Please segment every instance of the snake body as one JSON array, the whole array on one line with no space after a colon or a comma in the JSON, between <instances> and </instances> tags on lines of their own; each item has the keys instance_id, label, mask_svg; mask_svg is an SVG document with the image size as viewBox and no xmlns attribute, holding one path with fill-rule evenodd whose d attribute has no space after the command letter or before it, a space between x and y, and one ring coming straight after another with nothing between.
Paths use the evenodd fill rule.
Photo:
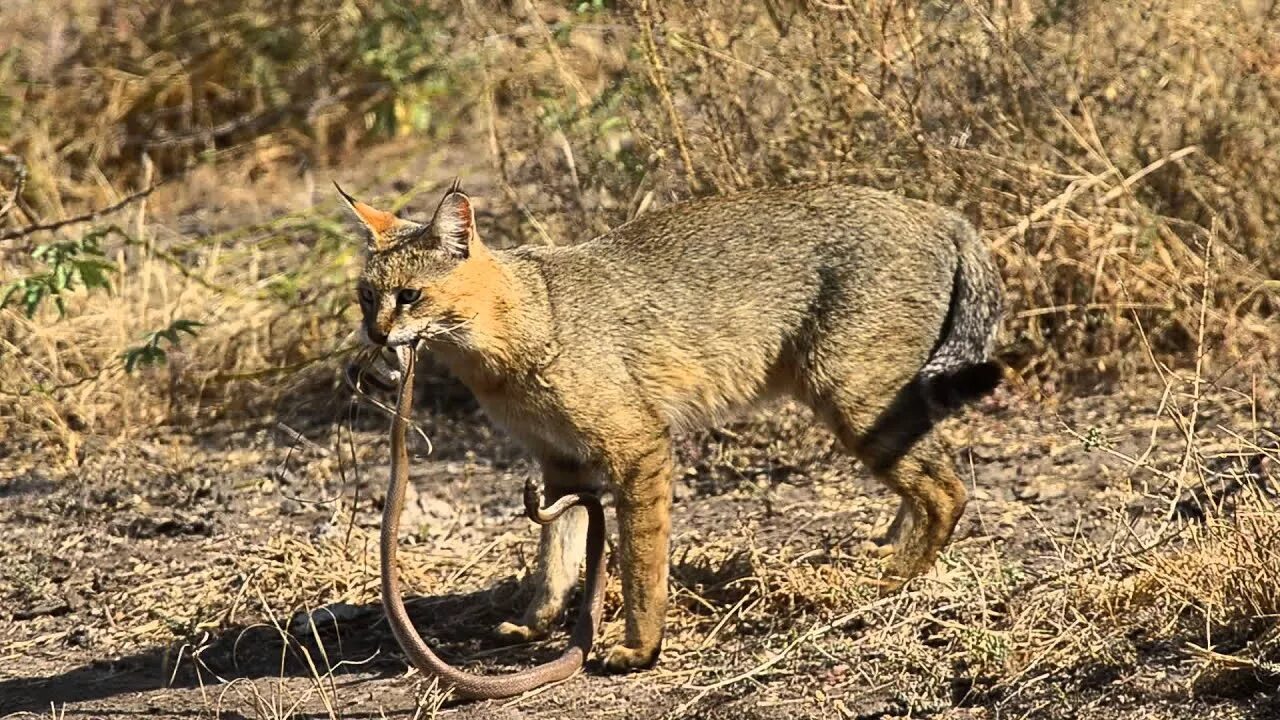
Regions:
<instances>
[{"instance_id":1,"label":"snake body","mask_svg":"<svg viewBox=\"0 0 1280 720\"><path fill-rule=\"evenodd\" d=\"M546 508L541 507L542 493L532 481L525 488L526 514L535 522L542 524L553 522L573 506L582 505L587 511L586 582L578 615L566 651L551 661L514 673L497 676L478 675L454 668L436 655L414 628L404 605L397 565L399 523L408 482L407 428L412 408L415 354L411 345L396 348L402 370L391 430L391 471L383 515L380 542L383 605L394 635L411 663L423 674L438 678L443 688L452 690L455 695L471 699L493 699L513 696L570 676L581 668L590 652L603 608L604 573L605 517L599 497L592 493L566 494Z\"/></svg>"}]
</instances>

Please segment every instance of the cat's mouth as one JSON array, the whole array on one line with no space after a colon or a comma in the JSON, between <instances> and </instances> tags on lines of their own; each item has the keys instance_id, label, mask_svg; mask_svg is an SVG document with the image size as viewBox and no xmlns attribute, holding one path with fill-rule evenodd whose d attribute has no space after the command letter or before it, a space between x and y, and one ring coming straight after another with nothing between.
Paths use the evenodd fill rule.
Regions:
<instances>
[{"instance_id":1,"label":"cat's mouth","mask_svg":"<svg viewBox=\"0 0 1280 720\"><path fill-rule=\"evenodd\" d=\"M384 339L382 345L388 350L394 352L399 352L399 348L416 344L419 339L419 330L414 328L396 328L389 333Z\"/></svg>"},{"instance_id":2,"label":"cat's mouth","mask_svg":"<svg viewBox=\"0 0 1280 720\"><path fill-rule=\"evenodd\" d=\"M382 392L390 393L396 390L400 377L400 371L394 362L381 347L368 352L359 353L356 358L347 364L344 371L345 380L350 387L359 392L366 393L371 389Z\"/></svg>"}]
</instances>

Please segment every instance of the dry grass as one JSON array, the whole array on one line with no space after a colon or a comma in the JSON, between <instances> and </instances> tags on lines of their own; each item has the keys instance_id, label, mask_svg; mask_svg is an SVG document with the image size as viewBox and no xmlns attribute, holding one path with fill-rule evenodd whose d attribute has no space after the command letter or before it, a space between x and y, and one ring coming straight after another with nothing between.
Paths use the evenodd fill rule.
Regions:
<instances>
[{"instance_id":1,"label":"dry grass","mask_svg":"<svg viewBox=\"0 0 1280 720\"><path fill-rule=\"evenodd\" d=\"M1209 293L1213 334L1204 340L1225 359L1275 359L1277 265L1269 246L1278 169L1265 150L1279 140L1267 121L1278 83L1263 60L1276 52L1264 7L1193 13L1180 4L1111 4L1069 14L1051 3L997 11L964 2L919 13L896 3L769 13L766 5L724 5L691 13L542 11L556 26L475 6L460 14L401 20L393 2L326 12L301 3L292 21L255 5L215 29L202 19L222 11L205 3L164 14L133 5L48 41L16 45L4 70L21 81L7 104L11 151L31 170L23 199L2 221L14 228L120 198L150 171L185 184L111 218L125 233L107 238L106 258L116 263L117 299L73 297L69 321L46 310L33 322L5 312L7 396L30 399L3 414L68 446L82 423L109 431L166 418L186 422L214 404L240 415L261 412L228 400L246 395L241 376L288 369L329 352L350 312L344 288L356 262L331 203L316 208L314 169L359 143L329 137L383 138L413 126L378 120L432 112L426 133L469 127L456 145L488 147L463 168L497 176L490 236L500 242L562 242L581 238L677 197L767 183L842 177L962 207L986 229L1001 256L1012 304L1004 357L1044 391L1090 389L1147 367L1139 323L1159 360L1185 366L1193 355L1206 260L1216 269ZM179 378L140 383L115 371L119 354L177 317L207 322L202 338L187 342ZM258 71L267 88L289 87L289 96L249 93L229 57L252 56L274 25L297 25ZM397 22L427 22L423 42L443 43L452 64L423 66L397 38ZM33 235L8 244L2 262L18 278L42 267L24 254L49 238ZM171 154L140 165L119 134L133 127ZM168 99L186 109L178 124L206 134L204 147L172 143ZM62 76L78 78L74 98L113 105L77 115L64 107ZM213 225L186 215L210 191L228 203ZM394 197L395 204L430 205L417 195L448 178L425 178ZM104 65L156 67L104 88ZM266 197L300 166L305 180L301 194ZM477 78L441 107L431 93L461 77ZM390 59L360 55L364 34L380 38ZM39 17L33 7L15 13L14 34L25 33ZM329 114L291 115L281 108L321 101ZM54 116L92 118L93 127L47 125ZM171 73L175 52L209 64ZM118 25L115 41L86 31L109 20ZM295 323L302 308L321 308L320 319ZM333 57L349 38L359 58ZM64 242L84 234L74 226L59 233ZM142 390L145 402L111 402ZM250 117L226 136L211 131ZM86 342L87 327L113 329ZM375 177L394 177L396 167L380 167ZM202 408L174 418L173 407ZM675 111L678 123L648 107ZM189 170L205 156L217 164ZM246 213L265 222L243 227ZM376 71L399 79L370 81Z\"/></svg>"},{"instance_id":2,"label":"dry grass","mask_svg":"<svg viewBox=\"0 0 1280 720\"><path fill-rule=\"evenodd\" d=\"M154 194L100 220L0 241L0 283L48 270L31 252L52 242L79 243L92 228L116 227L102 244L112 289L65 292L65 317L50 300L30 316L14 305L0 313L0 469L13 478L51 463L84 473L96 454L160 433L218 432L260 422L285 405L332 403L340 343L355 318L348 288L359 258L326 187L331 175L392 206L426 211L439 184L476 177L486 237L499 244L576 241L684 196L820 178L854 180L961 207L998 250L1012 305L1002 355L1018 371L1017 393L1050 413L1067 395L1144 386L1152 412L1138 419L1119 403L1098 418L1021 440L1072 449L1075 460L1106 460L1104 480L1132 494L1107 508L1107 531L1079 537L1044 528L1014 551L1048 543L1045 557L1007 557L995 539L963 541L944 556L940 573L900 598L876 600L864 580L878 570L846 537L816 538L769 490L779 473L811 475L831 458L801 419L786 413L732 427L730 440L691 438L694 472L767 503L765 516L723 518L731 532L699 538L676 553L668 651L653 678L691 712L756 692L781 702L816 689L893 688L914 712L978 705L1034 714L1107 672L1174 686L1172 697L1242 697L1280 677L1280 545L1274 498L1260 490L1223 502L1224 467L1263 457L1254 484L1277 483L1273 411L1280 332L1280 259L1274 243L1280 205L1278 9L1260 2L713 3L694 9L650 3L603 9L477 2L404 14L409 3L115 3L68 1L6 5L0 56L0 150L19 158L29 177L11 204L17 166L0 163L0 233L71 217L162 180ZM288 636L294 614L326 604L377 605L377 586L366 529L347 534L213 540L188 557L129 567L102 606L101 648L176 643L175 664L198 663L201 637L262 622ZM494 547L406 553L405 578L424 595L456 590L459 568L476 589L506 577L520 542L503 535ZM257 716L282 717L303 706L337 704L329 658L310 654L315 680L297 696L235 686ZM183 318L205 323L158 364L127 373L121 354ZM819 502L812 527L847 521L851 500L837 494ZM1143 673L1168 653L1187 671L1159 680ZM1187 497L1202 497L1203 525L1173 519ZM66 639L47 635L5 647L8 658ZM1239 413L1215 415L1209 395L1234 397ZM610 587L610 633L618 633L616 587Z\"/></svg>"},{"instance_id":3,"label":"dry grass","mask_svg":"<svg viewBox=\"0 0 1280 720\"><path fill-rule=\"evenodd\" d=\"M673 563L673 599L662 665L636 682L672 694L676 718L747 698L759 704L825 697L830 713L851 696L882 693L890 706L925 715L964 705L1022 714L1056 706L1063 692L1090 697L1099 678L1132 678L1125 689L1152 698L1240 699L1273 685L1280 549L1272 470L1236 495L1214 495L1205 525L1163 519L1178 487L1160 476L1178 471L1183 453L1178 429L1190 407L1194 377L1171 377L1170 404L1158 408L1159 387L1143 391L1144 401L1117 400L1160 431L1148 455L1146 423L1105 412L1099 420L1113 422L1091 453L1075 448L1063 482L1085 484L1090 457L1101 456L1113 490L1091 501L1107 514L1089 532L1070 533L1076 494L1029 509L1022 504L974 503L976 528L946 552L936 573L899 596L878 600L866 579L879 575L876 563L857 547L868 529L856 519L869 502L846 480L796 494L825 464L800 416L782 412L764 424L735 424L724 444L685 451L717 496L694 498L694 515L683 515ZM317 534L298 528L245 541L227 533L116 572L112 590L95 599L92 648L170 647L170 667L188 673L197 667L211 689L208 705L279 718L279 708L341 706L352 685L329 688L336 674L367 671L368 652L351 647L379 618L371 504L355 522L342 500ZM417 606L434 639L462 660L485 665L513 651L474 649L490 623L519 605L509 592L513 559L532 557L532 535L492 531L444 540L438 530L404 554L404 573L413 591L448 609ZM1248 399L1206 390L1198 403L1205 418L1185 486L1215 488L1240 457L1280 464L1280 452L1266 448L1268 417L1252 422ZM282 663L316 668L266 688L204 657L229 652L234 659L278 652ZM1027 457L1057 421L1051 418L969 441L980 454L1016 441ZM800 468L796 490L731 479L756 473L769 462ZM608 588L606 643L622 632L617 579ZM62 635L9 646L10 660L67 641ZM323 475L335 459L318 456L294 469L301 476ZM990 466L976 469L975 490L1007 479ZM485 525L469 502L458 501L461 527ZM1086 437L1093 412L1069 412L1070 429ZM229 459L226 474L262 462L252 451ZM327 612L352 628L335 641ZM456 593L497 587L467 601L448 600ZM316 609L317 633L296 619ZM367 464L380 465L380 452L361 453ZM453 498L458 490L431 489L433 494ZM1246 412L1224 413L1223 402Z\"/></svg>"},{"instance_id":4,"label":"dry grass","mask_svg":"<svg viewBox=\"0 0 1280 720\"><path fill-rule=\"evenodd\" d=\"M436 128L430 109L446 78L429 59L435 36L418 32L436 16L418 4L363 3L334 8L318 3L133 3L107 6L70 2L55 7L25 2L6 10L6 63L0 63L0 81L6 85L0 133L27 176L23 193L0 221L13 230L116 201L132 188L159 180L170 185L98 223L113 230L102 247L111 292L64 293L65 314L54 311L52 294L30 318L13 306L3 312L0 359L6 378L0 428L64 447L64 459L75 460L80 429L112 434L161 422L179 423L258 414L272 407L251 401L253 387L277 386L310 362L331 355L341 334L355 251L330 208L315 209L314 169L325 165L330 153L348 154L360 143ZM130 376L120 355L181 318L205 323L199 337L173 349L166 367ZM32 233L6 242L0 253L5 281L34 276L45 268L28 254L51 241L49 233ZM54 239L75 245L88 233L84 224L63 228ZM16 169L0 182L8 197L16 179ZM36 32L53 15L47 34Z\"/></svg>"},{"instance_id":5,"label":"dry grass","mask_svg":"<svg viewBox=\"0 0 1280 720\"><path fill-rule=\"evenodd\" d=\"M1162 357L1185 355L1195 340L1200 278L1210 235L1218 236L1215 261L1224 271L1213 288L1216 344L1240 354L1274 350L1277 262L1272 247L1279 167L1269 149L1280 140L1272 123L1280 78L1258 59L1277 56L1275 10L1244 3L951 3L920 8L910 3L813 3L805 10L776 8L770 3L717 3L706 9L652 15L664 43L649 52L648 63L672 78L649 95L653 104L670 94L684 119L679 125L654 112L636 115L638 133L672 161L655 163L654 172L677 173L712 193L765 183L834 178L870 183L963 208L987 233L999 252L1013 307L1005 353L1028 373L1067 385L1120 377L1146 365L1136 327L1140 320Z\"/></svg>"}]
</instances>

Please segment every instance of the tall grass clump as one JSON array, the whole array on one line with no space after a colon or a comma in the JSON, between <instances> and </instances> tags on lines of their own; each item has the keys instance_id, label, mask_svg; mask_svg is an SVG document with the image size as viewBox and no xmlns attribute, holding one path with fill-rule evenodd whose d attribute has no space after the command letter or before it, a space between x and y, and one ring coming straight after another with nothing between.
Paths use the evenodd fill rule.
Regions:
<instances>
[{"instance_id":1,"label":"tall grass clump","mask_svg":"<svg viewBox=\"0 0 1280 720\"><path fill-rule=\"evenodd\" d=\"M5 6L0 38L0 244L0 427L38 448L53 439L73 457L81 432L110 435L159 422L183 422L267 409L292 373L329 354L342 334L355 247L328 208L313 210L308 192L278 192L320 168L400 136L444 132L458 106L445 102L453 77L440 50L451 31L435 5L393 0L264 2L198 1L109 3L72 0L43 3L18 0ZM163 190L149 197L145 191L158 183Z\"/></svg>"},{"instance_id":2,"label":"tall grass clump","mask_svg":"<svg viewBox=\"0 0 1280 720\"><path fill-rule=\"evenodd\" d=\"M1004 356L1030 378L1058 388L1092 389L1147 365L1142 343L1148 340L1163 362L1186 364L1194 352L1204 277L1216 277L1208 291L1216 334L1205 340L1239 357L1276 353L1279 262L1274 229L1280 221L1280 127L1272 122L1280 96L1280 9L1262 2L1001 2L909 3L891 1L865 3L714 2L690 7L641 2L615 16L628 21L633 64L612 88L625 88L617 108L632 130L626 173L595 174L609 184L607 200L651 197L656 202L768 184L826 180L862 182L957 207L982 227L998 251L1011 299ZM529 162L528 174L567 175L547 140L539 138L540 163ZM589 125L572 136L580 154L599 156L605 148ZM616 223L637 212L643 202L597 204ZM520 146L524 126L511 128L512 142Z\"/></svg>"}]
</instances>

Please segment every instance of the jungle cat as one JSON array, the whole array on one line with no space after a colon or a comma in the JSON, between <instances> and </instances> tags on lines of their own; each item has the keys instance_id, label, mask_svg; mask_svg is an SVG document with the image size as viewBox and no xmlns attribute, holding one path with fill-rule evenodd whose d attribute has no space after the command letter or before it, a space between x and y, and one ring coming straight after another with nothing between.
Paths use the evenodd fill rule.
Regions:
<instances>
[{"instance_id":1,"label":"jungle cat","mask_svg":"<svg viewBox=\"0 0 1280 720\"><path fill-rule=\"evenodd\" d=\"M492 249L479 238L471 200L454 183L426 224L403 219L342 194L367 231L368 255L358 286L363 341L386 348L419 341L472 391L487 414L522 443L540 463L549 498L579 488L603 488L615 494L626 639L606 653L604 668L621 672L653 665L661 650L667 597L674 432L712 424L765 398L785 394L810 407L846 450L902 498L886 540L892 546L881 588L889 593L931 568L965 508L966 492L934 424L997 386L1003 374L991 355L1002 308L1001 280L988 250L972 226L952 210L873 189L833 184L771 188L682 202L641 216L605 234L579 244ZM581 509L542 529L532 601L521 619L498 627L506 637L526 639L545 636L562 611L581 571L585 516Z\"/></svg>"}]
</instances>

